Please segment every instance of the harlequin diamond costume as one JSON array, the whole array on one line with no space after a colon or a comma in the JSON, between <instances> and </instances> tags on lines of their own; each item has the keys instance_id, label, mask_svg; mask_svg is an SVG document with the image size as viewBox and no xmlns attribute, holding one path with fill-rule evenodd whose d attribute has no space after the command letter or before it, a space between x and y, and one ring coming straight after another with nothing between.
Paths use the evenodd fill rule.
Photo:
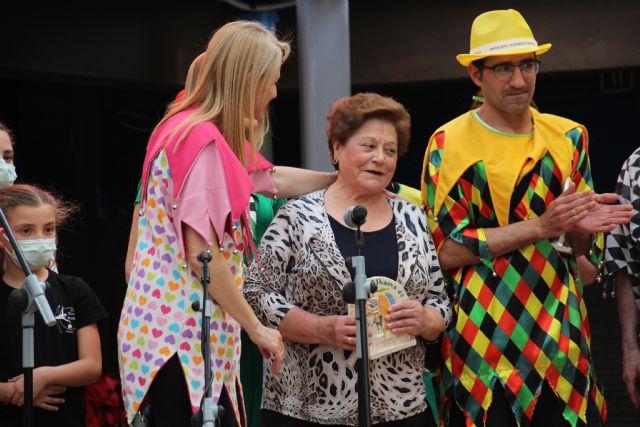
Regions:
<instances>
[{"instance_id":1,"label":"harlequin diamond costume","mask_svg":"<svg viewBox=\"0 0 640 427\"><path fill-rule=\"evenodd\" d=\"M558 399L563 416L572 426L585 421L588 400L592 398L604 419L606 412L603 397L595 379L590 349L590 331L575 256L557 253L549 240L541 240L493 259L483 229L503 226L541 216L552 201L562 193L565 179L572 179L578 191L590 190L592 183L588 154L588 137L585 127L561 117L539 113L532 107L533 132L528 134L506 134L492 128L481 120L476 111L470 111L439 128L430 139L424 161L422 181L422 192L432 233L439 250L447 238L465 246L477 256L479 262L449 271L456 298L455 303L456 319L445 334L442 347L444 359L442 386L450 403L454 400L463 411L468 425L483 426L493 399L494 387L498 381L518 423L528 425L544 383L548 383ZM457 56L463 65L488 56L546 52L552 45L538 46L527 24L518 12L510 10L489 12L478 17L472 28L471 53ZM599 262L602 254L602 239L599 235L590 253L593 262Z\"/></svg>"}]
</instances>

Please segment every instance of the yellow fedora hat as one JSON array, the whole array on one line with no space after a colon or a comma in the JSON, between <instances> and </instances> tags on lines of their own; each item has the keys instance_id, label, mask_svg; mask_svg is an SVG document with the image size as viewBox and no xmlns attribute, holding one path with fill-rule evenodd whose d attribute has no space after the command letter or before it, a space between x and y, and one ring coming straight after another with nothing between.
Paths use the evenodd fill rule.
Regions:
<instances>
[{"instance_id":1,"label":"yellow fedora hat","mask_svg":"<svg viewBox=\"0 0 640 427\"><path fill-rule=\"evenodd\" d=\"M509 9L507 10L496 10L487 12L480 15L474 20L471 30L469 54L460 54L455 57L459 63L465 66L476 60L492 56L532 53L540 55L548 51L552 47L550 43L539 45L535 39L529 26L521 14L517 10Z\"/></svg>"}]
</instances>

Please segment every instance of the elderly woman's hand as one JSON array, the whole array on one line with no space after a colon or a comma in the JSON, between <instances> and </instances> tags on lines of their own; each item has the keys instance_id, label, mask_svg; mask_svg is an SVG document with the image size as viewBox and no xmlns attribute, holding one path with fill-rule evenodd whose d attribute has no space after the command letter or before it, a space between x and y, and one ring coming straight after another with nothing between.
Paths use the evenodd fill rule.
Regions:
<instances>
[{"instance_id":1,"label":"elderly woman's hand","mask_svg":"<svg viewBox=\"0 0 640 427\"><path fill-rule=\"evenodd\" d=\"M394 334L401 334L406 333L411 335L420 336L428 340L433 340L438 336L444 327L444 321L437 309L424 307L420 302L413 300L406 300L389 306L389 313L386 318L388 326Z\"/></svg>"},{"instance_id":2,"label":"elderly woman's hand","mask_svg":"<svg viewBox=\"0 0 640 427\"><path fill-rule=\"evenodd\" d=\"M338 316L330 316L322 317L321 334L321 342L326 345L339 349L351 350L355 350L356 321L354 316L340 315Z\"/></svg>"},{"instance_id":3,"label":"elderly woman's hand","mask_svg":"<svg viewBox=\"0 0 640 427\"><path fill-rule=\"evenodd\" d=\"M282 338L280 332L261 324L256 327L254 331L250 336L251 341L255 343L259 348L263 356L267 359L273 356L273 361L271 367L271 371L277 374L280 370L284 355L284 347Z\"/></svg>"}]
</instances>

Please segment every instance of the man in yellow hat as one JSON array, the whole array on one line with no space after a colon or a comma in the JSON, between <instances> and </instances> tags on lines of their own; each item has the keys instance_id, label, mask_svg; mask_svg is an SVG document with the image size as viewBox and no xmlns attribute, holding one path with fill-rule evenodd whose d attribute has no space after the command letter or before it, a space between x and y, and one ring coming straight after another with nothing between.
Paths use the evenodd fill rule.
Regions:
<instances>
[{"instance_id":1,"label":"man in yellow hat","mask_svg":"<svg viewBox=\"0 0 640 427\"><path fill-rule=\"evenodd\" d=\"M452 407L451 424L482 426L539 425L585 425L588 407L598 409L603 420L607 417L604 400L595 379L590 349L590 333L575 256L585 253L598 265L602 257L602 234L630 219L630 205L609 205L617 200L617 195L593 193L586 130L581 124L556 116L541 113L530 107L540 64L539 57L551 48L550 44L538 45L522 15L514 10L496 10L478 15L471 28L470 52L456 56L484 96L484 104L440 127L431 138L425 155L422 179L422 196L442 268L448 272L455 296L457 318L444 336L442 349L445 362L442 381Z\"/></svg>"}]
</instances>

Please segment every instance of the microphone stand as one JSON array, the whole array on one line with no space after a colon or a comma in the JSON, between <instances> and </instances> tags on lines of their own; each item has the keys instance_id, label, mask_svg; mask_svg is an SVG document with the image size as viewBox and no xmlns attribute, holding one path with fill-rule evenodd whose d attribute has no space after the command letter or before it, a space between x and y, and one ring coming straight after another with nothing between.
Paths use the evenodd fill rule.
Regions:
<instances>
[{"instance_id":1,"label":"microphone stand","mask_svg":"<svg viewBox=\"0 0 640 427\"><path fill-rule=\"evenodd\" d=\"M201 401L199 410L194 413L191 418L191 427L214 427L219 425L220 419L224 414L224 407L217 405L214 408L212 397L211 385L213 376L211 362L210 337L210 321L212 313L212 304L208 296L208 288L210 281L210 276L208 264L212 259L211 251L207 250L199 254L197 258L202 265L202 274L201 283L203 287L203 302L202 307L199 301L194 301L191 306L194 311L199 311L202 313L201 320L201 352L204 360L205 390Z\"/></svg>"},{"instance_id":2,"label":"microphone stand","mask_svg":"<svg viewBox=\"0 0 640 427\"><path fill-rule=\"evenodd\" d=\"M348 303L355 303L352 299L354 294L353 290L355 286L356 347L356 355L359 362L358 367L358 380L357 384L358 400L358 426L363 427L371 427L370 400L369 355L367 323L367 300L370 292L375 292L376 285L371 283L367 280L365 266L365 259L362 253L364 246L364 238L360 227L366 220L362 219L361 221L354 221L356 228L356 247L357 255L345 260L354 280L343 287L343 299Z\"/></svg>"},{"instance_id":3,"label":"microphone stand","mask_svg":"<svg viewBox=\"0 0 640 427\"><path fill-rule=\"evenodd\" d=\"M22 359L24 390L23 423L25 427L33 427L33 380L34 358L34 343L35 311L38 310L45 324L50 327L55 325L56 321L45 295L45 284L38 281L37 276L31 272L2 210L0 208L0 222L7 235L26 278L22 287L12 291L9 297L9 304L22 312L21 320L22 332Z\"/></svg>"}]
</instances>

